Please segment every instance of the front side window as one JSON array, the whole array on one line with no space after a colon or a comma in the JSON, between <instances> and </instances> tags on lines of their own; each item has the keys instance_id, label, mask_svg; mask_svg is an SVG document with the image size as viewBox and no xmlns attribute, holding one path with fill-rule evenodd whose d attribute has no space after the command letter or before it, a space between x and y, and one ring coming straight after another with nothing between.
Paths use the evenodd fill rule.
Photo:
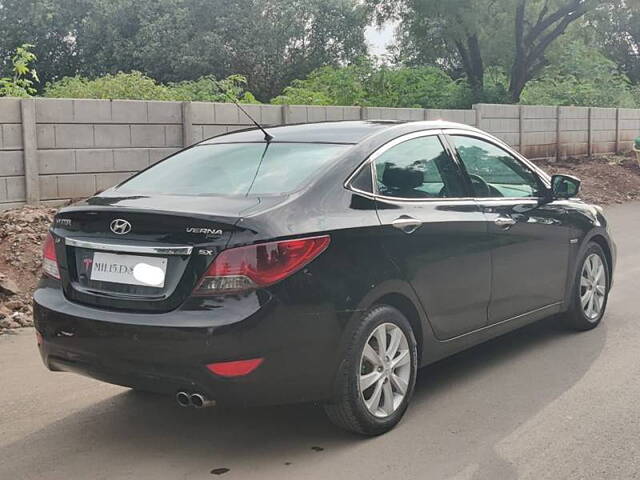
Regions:
<instances>
[{"instance_id":1,"label":"front side window","mask_svg":"<svg viewBox=\"0 0 640 480\"><path fill-rule=\"evenodd\" d=\"M453 135L452 137L460 158L469 176L476 197L538 197L540 193L540 183L536 174L506 151L486 141L472 137L457 135Z\"/></svg>"},{"instance_id":2,"label":"front side window","mask_svg":"<svg viewBox=\"0 0 640 480\"><path fill-rule=\"evenodd\" d=\"M339 144L288 143L229 143L199 145L179 153L157 164L122 184L118 190L140 193L158 193L182 195L264 195L288 193L297 190L352 146Z\"/></svg>"},{"instance_id":3,"label":"front side window","mask_svg":"<svg viewBox=\"0 0 640 480\"><path fill-rule=\"evenodd\" d=\"M380 195L391 197L411 199L451 197L461 197L465 196L459 172L437 136L425 136L411 139L394 146L387 150L375 159L377 189Z\"/></svg>"}]
</instances>

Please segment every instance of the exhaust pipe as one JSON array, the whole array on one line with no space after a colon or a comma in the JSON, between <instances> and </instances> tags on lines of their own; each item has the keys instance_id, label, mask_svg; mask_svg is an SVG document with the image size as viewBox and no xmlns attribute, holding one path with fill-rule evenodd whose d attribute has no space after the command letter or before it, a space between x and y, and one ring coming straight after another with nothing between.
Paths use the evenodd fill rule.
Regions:
<instances>
[{"instance_id":1,"label":"exhaust pipe","mask_svg":"<svg viewBox=\"0 0 640 480\"><path fill-rule=\"evenodd\" d=\"M196 394L191 394L190 399L190 403L196 408L203 408L215 406L216 403L215 400L210 400L201 394L195 393Z\"/></svg>"},{"instance_id":2,"label":"exhaust pipe","mask_svg":"<svg viewBox=\"0 0 640 480\"><path fill-rule=\"evenodd\" d=\"M176 400L179 406L183 407L187 407L192 406L192 402L191 397L187 392L181 391L176 394Z\"/></svg>"}]
</instances>

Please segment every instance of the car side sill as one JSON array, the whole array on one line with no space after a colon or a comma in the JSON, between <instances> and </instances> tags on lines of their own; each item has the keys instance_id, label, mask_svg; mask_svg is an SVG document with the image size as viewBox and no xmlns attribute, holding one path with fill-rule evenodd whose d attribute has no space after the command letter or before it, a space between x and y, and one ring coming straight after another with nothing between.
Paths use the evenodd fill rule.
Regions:
<instances>
[{"instance_id":1,"label":"car side sill","mask_svg":"<svg viewBox=\"0 0 640 480\"><path fill-rule=\"evenodd\" d=\"M561 312L562 308L563 302L559 301L519 315L497 323L480 328L446 340L438 340L432 335L425 335L422 351L421 367L425 366L475 346L502 335L518 329L554 314Z\"/></svg>"},{"instance_id":2,"label":"car side sill","mask_svg":"<svg viewBox=\"0 0 640 480\"><path fill-rule=\"evenodd\" d=\"M564 302L559 301L554 303L520 314L490 325L487 325L478 329L468 332L464 333L460 335L449 339L444 340L440 341L444 343L454 341L467 336L476 334L480 332L489 330L519 319L542 312L548 309L559 306Z\"/></svg>"}]
</instances>

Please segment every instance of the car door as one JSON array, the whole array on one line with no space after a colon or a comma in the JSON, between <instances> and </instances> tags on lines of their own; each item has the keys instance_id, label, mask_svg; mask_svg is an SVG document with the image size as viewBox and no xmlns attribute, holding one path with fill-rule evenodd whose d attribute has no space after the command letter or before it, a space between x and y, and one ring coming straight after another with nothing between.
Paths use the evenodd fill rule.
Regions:
<instances>
[{"instance_id":1,"label":"car door","mask_svg":"<svg viewBox=\"0 0 640 480\"><path fill-rule=\"evenodd\" d=\"M501 322L520 315L558 305L563 299L566 282L569 256L569 228L565 209L557 203L543 201L548 188L544 179L533 165L520 158L505 146L479 133L447 131L447 138L455 148L460 163L466 173L475 198L485 215L491 247L492 273L491 298L488 311L488 325Z\"/></svg>"},{"instance_id":2,"label":"car door","mask_svg":"<svg viewBox=\"0 0 640 480\"><path fill-rule=\"evenodd\" d=\"M484 216L477 203L471 200L459 166L437 130L410 134L399 138L384 146L371 157L378 215L381 223L380 236L386 252L398 266L422 303L437 339L448 339L485 326L487 321L486 311L490 296L490 260Z\"/></svg>"}]
</instances>

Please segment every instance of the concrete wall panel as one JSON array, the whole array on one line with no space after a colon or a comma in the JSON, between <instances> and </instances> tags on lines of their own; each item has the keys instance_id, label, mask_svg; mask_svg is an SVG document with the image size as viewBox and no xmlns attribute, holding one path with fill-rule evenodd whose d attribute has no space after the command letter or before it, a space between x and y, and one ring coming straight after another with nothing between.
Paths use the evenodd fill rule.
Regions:
<instances>
[{"instance_id":1,"label":"concrete wall panel","mask_svg":"<svg viewBox=\"0 0 640 480\"><path fill-rule=\"evenodd\" d=\"M235 105L228 103L193 102L185 106L183 102L75 99L34 99L35 125L31 123L23 129L21 122L23 105L20 99L0 98L0 208L18 205L26 199L23 135L34 137L37 148L28 155L39 174L39 182L29 182L30 189L40 187L40 200L50 203L92 194L96 189L103 189L181 149L184 142L183 135L188 134L187 144L251 126L251 121ZM610 153L616 149L629 150L633 141L640 133L640 109L534 106L480 104L469 110L411 109L376 107L242 105L256 120L266 125L366 119L404 120L408 121L443 120L479 126L533 158L561 156L587 155L590 141L593 153Z\"/></svg>"},{"instance_id":2,"label":"concrete wall panel","mask_svg":"<svg viewBox=\"0 0 640 480\"><path fill-rule=\"evenodd\" d=\"M82 173L89 172L108 172L114 170L114 159L113 150L109 149L84 149L76 151L76 172Z\"/></svg>"},{"instance_id":3,"label":"concrete wall panel","mask_svg":"<svg viewBox=\"0 0 640 480\"><path fill-rule=\"evenodd\" d=\"M111 100L112 121L115 123L122 123L126 124L131 123L145 123L148 121L147 110L147 106L149 102L130 100Z\"/></svg>"},{"instance_id":4,"label":"concrete wall panel","mask_svg":"<svg viewBox=\"0 0 640 480\"><path fill-rule=\"evenodd\" d=\"M106 148L110 147L112 148L127 147L131 146L132 142L131 128L130 125L95 125L94 129L95 135L95 147Z\"/></svg>"},{"instance_id":5,"label":"concrete wall panel","mask_svg":"<svg viewBox=\"0 0 640 480\"><path fill-rule=\"evenodd\" d=\"M20 99L16 98L12 98L2 97L0 100L0 123L21 123L21 114Z\"/></svg>"},{"instance_id":6,"label":"concrete wall panel","mask_svg":"<svg viewBox=\"0 0 640 480\"><path fill-rule=\"evenodd\" d=\"M24 175L24 163L22 151L0 151L0 177Z\"/></svg>"},{"instance_id":7,"label":"concrete wall panel","mask_svg":"<svg viewBox=\"0 0 640 480\"><path fill-rule=\"evenodd\" d=\"M23 148L22 129L21 124L2 124L0 127L0 149L5 150L19 150Z\"/></svg>"},{"instance_id":8,"label":"concrete wall panel","mask_svg":"<svg viewBox=\"0 0 640 480\"><path fill-rule=\"evenodd\" d=\"M149 166L149 150L144 148L132 148L130 149L117 149L113 151L114 169L116 171L139 171Z\"/></svg>"},{"instance_id":9,"label":"concrete wall panel","mask_svg":"<svg viewBox=\"0 0 640 480\"><path fill-rule=\"evenodd\" d=\"M71 149L59 150L39 150L38 155L41 175L64 173L72 173L76 172L76 150Z\"/></svg>"},{"instance_id":10,"label":"concrete wall panel","mask_svg":"<svg viewBox=\"0 0 640 480\"><path fill-rule=\"evenodd\" d=\"M57 124L54 126L55 138L55 148L90 148L94 146L94 126L85 124Z\"/></svg>"}]
</instances>

